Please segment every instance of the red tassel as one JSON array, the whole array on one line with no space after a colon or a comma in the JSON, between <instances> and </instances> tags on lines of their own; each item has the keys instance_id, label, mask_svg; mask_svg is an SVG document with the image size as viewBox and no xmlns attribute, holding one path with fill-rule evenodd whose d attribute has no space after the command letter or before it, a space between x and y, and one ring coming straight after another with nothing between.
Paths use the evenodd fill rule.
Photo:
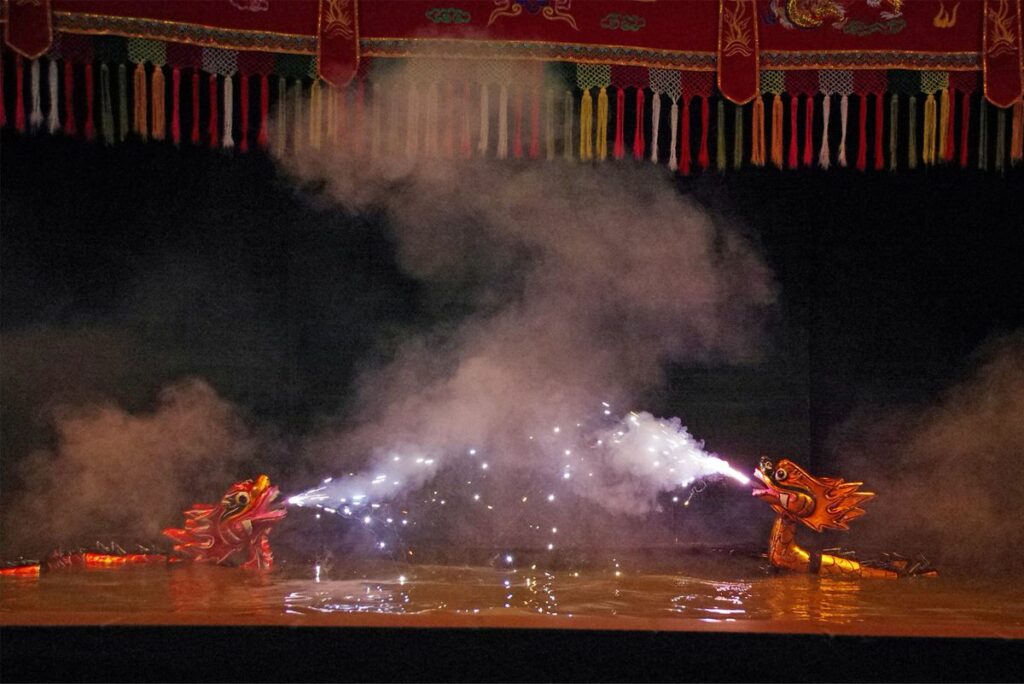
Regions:
<instances>
[{"instance_id":1,"label":"red tassel","mask_svg":"<svg viewBox=\"0 0 1024 684\"><path fill-rule=\"evenodd\" d=\"M858 142L858 150L856 168L860 171L866 171L867 144L868 145L866 129L867 113L867 93L859 95L858 109L859 119Z\"/></svg>"},{"instance_id":2,"label":"red tassel","mask_svg":"<svg viewBox=\"0 0 1024 684\"><path fill-rule=\"evenodd\" d=\"M960 166L966 168L968 164L968 137L970 117L970 94L967 92L962 92L962 99L961 131L960 142Z\"/></svg>"},{"instance_id":3,"label":"red tassel","mask_svg":"<svg viewBox=\"0 0 1024 684\"><path fill-rule=\"evenodd\" d=\"M262 73L260 81L260 119L259 130L257 136L257 143L261 149L265 149L269 143L268 119L269 109L269 87L268 76Z\"/></svg>"},{"instance_id":4,"label":"red tassel","mask_svg":"<svg viewBox=\"0 0 1024 684\"><path fill-rule=\"evenodd\" d=\"M455 128L456 124L455 117L456 102L454 90L454 83L450 81L446 83L446 101L445 106L447 123L446 127L444 144L445 158L450 159L454 158L455 134Z\"/></svg>"},{"instance_id":5,"label":"red tassel","mask_svg":"<svg viewBox=\"0 0 1024 684\"><path fill-rule=\"evenodd\" d=\"M615 160L624 158L624 105L625 95L624 88L617 88L616 115L616 125L613 152Z\"/></svg>"},{"instance_id":6,"label":"red tassel","mask_svg":"<svg viewBox=\"0 0 1024 684\"><path fill-rule=\"evenodd\" d=\"M208 144L212 148L219 147L219 124L217 74L209 74L208 80L209 94Z\"/></svg>"},{"instance_id":7,"label":"red tassel","mask_svg":"<svg viewBox=\"0 0 1024 684\"><path fill-rule=\"evenodd\" d=\"M181 137L180 114L180 86L181 76L179 67L172 67L172 110L171 133L172 142L176 145L180 144Z\"/></svg>"},{"instance_id":8,"label":"red tassel","mask_svg":"<svg viewBox=\"0 0 1024 684\"><path fill-rule=\"evenodd\" d=\"M24 106L23 84L24 78L22 60L21 55L16 55L15 67L16 71L16 88L15 111L15 126L17 131L24 132L26 125Z\"/></svg>"},{"instance_id":9,"label":"red tassel","mask_svg":"<svg viewBox=\"0 0 1024 684\"><path fill-rule=\"evenodd\" d=\"M86 98L86 120L83 128L83 132L87 140L93 140L95 137L95 128L93 102L94 98L94 91L93 68L92 63L86 63L85 68Z\"/></svg>"},{"instance_id":10,"label":"red tassel","mask_svg":"<svg viewBox=\"0 0 1024 684\"><path fill-rule=\"evenodd\" d=\"M192 119L191 142L196 145L200 142L200 113L199 90L199 74L198 69L193 69L192 80Z\"/></svg>"},{"instance_id":11,"label":"red tassel","mask_svg":"<svg viewBox=\"0 0 1024 684\"><path fill-rule=\"evenodd\" d=\"M701 97L701 143L698 160L702 169L707 169L709 165L708 138L709 102L708 97Z\"/></svg>"},{"instance_id":12,"label":"red tassel","mask_svg":"<svg viewBox=\"0 0 1024 684\"><path fill-rule=\"evenodd\" d=\"M883 92L878 92L873 95L875 102L874 127L875 128L874 143L874 148L875 170L882 170L884 167L883 142L884 126Z\"/></svg>"},{"instance_id":13,"label":"red tassel","mask_svg":"<svg viewBox=\"0 0 1024 684\"><path fill-rule=\"evenodd\" d=\"M365 87L363 81L359 81L356 90L356 116L354 136L354 147L357 154L361 154L363 150L363 133L365 106Z\"/></svg>"},{"instance_id":14,"label":"red tassel","mask_svg":"<svg viewBox=\"0 0 1024 684\"><path fill-rule=\"evenodd\" d=\"M803 149L803 164L806 168L812 166L813 162L813 117L814 97L811 93L806 96L805 111L805 125Z\"/></svg>"},{"instance_id":15,"label":"red tassel","mask_svg":"<svg viewBox=\"0 0 1024 684\"><path fill-rule=\"evenodd\" d=\"M638 87L636 94L636 103L635 124L633 146L633 155L635 160L642 160L645 155L644 122L645 96L644 89Z\"/></svg>"},{"instance_id":16,"label":"red tassel","mask_svg":"<svg viewBox=\"0 0 1024 684\"><path fill-rule=\"evenodd\" d=\"M240 74L241 128L241 138L239 144L239 148L241 152L247 152L249 149L248 140L249 118L249 74Z\"/></svg>"},{"instance_id":17,"label":"red tassel","mask_svg":"<svg viewBox=\"0 0 1024 684\"><path fill-rule=\"evenodd\" d=\"M679 171L684 175L689 175L691 171L691 159L690 112L689 107L691 98L686 95L682 95L683 105L681 114L680 137L680 150Z\"/></svg>"},{"instance_id":18,"label":"red tassel","mask_svg":"<svg viewBox=\"0 0 1024 684\"><path fill-rule=\"evenodd\" d=\"M523 155L522 140L522 123L524 102L523 90L520 86L516 88L515 117L513 144L513 154L516 159L521 159Z\"/></svg>"},{"instance_id":19,"label":"red tassel","mask_svg":"<svg viewBox=\"0 0 1024 684\"><path fill-rule=\"evenodd\" d=\"M788 156L788 165L790 169L794 169L798 167L798 147L797 143L798 127L798 116L797 111L799 94L792 94L790 98L790 134Z\"/></svg>"},{"instance_id":20,"label":"red tassel","mask_svg":"<svg viewBox=\"0 0 1024 684\"><path fill-rule=\"evenodd\" d=\"M65 118L63 132L67 135L75 135L77 131L77 127L74 114L74 67L73 63L69 61L65 61L64 68L64 87L65 109Z\"/></svg>"},{"instance_id":21,"label":"red tassel","mask_svg":"<svg viewBox=\"0 0 1024 684\"><path fill-rule=\"evenodd\" d=\"M470 115L469 92L469 82L463 82L461 94L461 119L463 122L460 144L461 151L464 158L470 158L472 154L472 148L470 136L470 126L468 120Z\"/></svg>"},{"instance_id":22,"label":"red tassel","mask_svg":"<svg viewBox=\"0 0 1024 684\"><path fill-rule=\"evenodd\" d=\"M540 87L536 85L532 89L531 108L531 140L529 153L531 159L537 159L540 155L540 132L541 94Z\"/></svg>"}]
</instances>

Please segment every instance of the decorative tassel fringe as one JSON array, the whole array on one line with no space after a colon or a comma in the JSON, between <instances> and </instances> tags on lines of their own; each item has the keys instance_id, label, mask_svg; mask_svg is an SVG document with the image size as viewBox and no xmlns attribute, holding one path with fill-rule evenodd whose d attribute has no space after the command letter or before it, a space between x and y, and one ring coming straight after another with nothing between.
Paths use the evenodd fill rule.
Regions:
<instances>
[{"instance_id":1,"label":"decorative tassel fringe","mask_svg":"<svg viewBox=\"0 0 1024 684\"><path fill-rule=\"evenodd\" d=\"M574 99L571 91L566 90L564 94L563 109L563 156L566 161L573 161L574 142L573 138L574 128Z\"/></svg>"},{"instance_id":2,"label":"decorative tassel fringe","mask_svg":"<svg viewBox=\"0 0 1024 684\"><path fill-rule=\"evenodd\" d=\"M325 126L326 138L329 145L336 147L339 142L339 128L338 124L340 95L341 91L326 85L326 93L324 97L326 114ZM241 97L243 101L242 112L243 126L242 139L240 143L240 150L245 151L247 144L243 150L243 145L246 141L248 124L248 77L243 75L241 83L245 86L242 90L245 94Z\"/></svg>"},{"instance_id":3,"label":"decorative tassel fringe","mask_svg":"<svg viewBox=\"0 0 1024 684\"><path fill-rule=\"evenodd\" d=\"M1006 110L1001 108L997 110L996 142L995 157L994 166L996 171L1003 173L1005 169L1006 128Z\"/></svg>"},{"instance_id":4,"label":"decorative tassel fringe","mask_svg":"<svg viewBox=\"0 0 1024 684\"><path fill-rule=\"evenodd\" d=\"M659 144L661 98L661 93L657 91L652 91L651 133L651 147L650 162L657 163L659 159L659 152L658 150Z\"/></svg>"},{"instance_id":5,"label":"decorative tassel fringe","mask_svg":"<svg viewBox=\"0 0 1024 684\"><path fill-rule=\"evenodd\" d=\"M952 146L952 120L950 108L949 89L942 89L940 93L939 108L938 139L938 160L944 163L951 161L953 153Z\"/></svg>"},{"instance_id":6,"label":"decorative tassel fringe","mask_svg":"<svg viewBox=\"0 0 1024 684\"><path fill-rule=\"evenodd\" d=\"M979 114L978 158L978 169L983 170L988 170L988 105L986 100L983 95L980 99Z\"/></svg>"},{"instance_id":7,"label":"decorative tassel fringe","mask_svg":"<svg viewBox=\"0 0 1024 684\"><path fill-rule=\"evenodd\" d=\"M881 171L884 167L884 153L883 146L884 124L884 119L883 92L874 93L875 107L874 156L875 164L874 168ZM891 121L890 125L891 131L895 126L895 121Z\"/></svg>"},{"instance_id":8,"label":"decorative tassel fringe","mask_svg":"<svg viewBox=\"0 0 1024 684\"><path fill-rule=\"evenodd\" d=\"M541 103L541 91L539 85L534 85L531 91L530 127L531 133L529 155L531 159L538 159L540 156L540 125Z\"/></svg>"},{"instance_id":9,"label":"decorative tassel fringe","mask_svg":"<svg viewBox=\"0 0 1024 684\"><path fill-rule=\"evenodd\" d=\"M759 92L753 103L752 111L751 130L751 163L756 166L761 167L765 166L766 160L765 129L765 111L763 98Z\"/></svg>"},{"instance_id":10,"label":"decorative tassel fringe","mask_svg":"<svg viewBox=\"0 0 1024 684\"><path fill-rule=\"evenodd\" d=\"M867 101L868 97L866 93L858 96L858 120L857 155L856 168L862 172L866 170L867 160L867 130L866 126L867 120Z\"/></svg>"},{"instance_id":11,"label":"decorative tassel fringe","mask_svg":"<svg viewBox=\"0 0 1024 684\"><path fill-rule=\"evenodd\" d=\"M24 73L24 69L21 56L16 54L15 59L15 81L16 89L15 112L15 127L18 132L24 132L26 127L23 89Z\"/></svg>"},{"instance_id":12,"label":"decorative tassel fringe","mask_svg":"<svg viewBox=\"0 0 1024 684\"><path fill-rule=\"evenodd\" d=\"M144 140L148 138L148 120L147 83L146 72L144 64L140 63L136 65L133 76L133 123L132 128L133 132Z\"/></svg>"},{"instance_id":13,"label":"decorative tassel fringe","mask_svg":"<svg viewBox=\"0 0 1024 684\"><path fill-rule=\"evenodd\" d=\"M49 107L47 120L48 130L50 134L56 134L61 128L59 117L59 94L58 71L56 61L50 59L48 65Z\"/></svg>"},{"instance_id":14,"label":"decorative tassel fringe","mask_svg":"<svg viewBox=\"0 0 1024 684\"><path fill-rule=\"evenodd\" d=\"M417 88L413 82L408 85L407 102L406 145L405 151L407 158L415 158L418 147L419 98Z\"/></svg>"},{"instance_id":15,"label":"decorative tassel fringe","mask_svg":"<svg viewBox=\"0 0 1024 684\"><path fill-rule=\"evenodd\" d=\"M193 145L198 145L200 142L200 77L198 69L193 69L191 83L191 93L192 115L190 140ZM283 97L280 102L284 102Z\"/></svg>"},{"instance_id":16,"label":"decorative tassel fringe","mask_svg":"<svg viewBox=\"0 0 1024 684\"><path fill-rule=\"evenodd\" d=\"M101 64L100 73L101 109L101 126L105 144L113 144L116 139L116 134L114 128L114 120L109 68L107 64Z\"/></svg>"},{"instance_id":17,"label":"decorative tassel fringe","mask_svg":"<svg viewBox=\"0 0 1024 684\"><path fill-rule=\"evenodd\" d=\"M151 105L152 110L151 115L151 134L153 139L162 141L165 137L166 131L165 88L165 81L163 71L161 65L154 65L154 70L151 79L151 96L152 100Z\"/></svg>"},{"instance_id":18,"label":"decorative tassel fringe","mask_svg":"<svg viewBox=\"0 0 1024 684\"><path fill-rule=\"evenodd\" d=\"M249 103L250 99L249 90L249 74L240 74L239 78L240 82L240 119L241 137L239 143L239 148L243 153L249 151L249 144L248 140L249 132Z\"/></svg>"},{"instance_id":19,"label":"decorative tassel fringe","mask_svg":"<svg viewBox=\"0 0 1024 684\"><path fill-rule=\"evenodd\" d=\"M596 143L597 149L597 158L601 161L606 161L608 154L607 143L608 135L609 102L606 87L601 86L598 96L597 119L597 139Z\"/></svg>"},{"instance_id":20,"label":"decorative tassel fringe","mask_svg":"<svg viewBox=\"0 0 1024 684\"><path fill-rule=\"evenodd\" d=\"M582 161L590 161L593 157L593 115L592 111L593 107L592 97L589 90L584 88L581 100L580 115L580 129L579 156Z\"/></svg>"},{"instance_id":21,"label":"decorative tassel fringe","mask_svg":"<svg viewBox=\"0 0 1024 684\"><path fill-rule=\"evenodd\" d=\"M680 172L684 175L690 175L692 167L691 134L691 123L690 104L691 96L684 93L682 97L683 103L681 119Z\"/></svg>"},{"instance_id":22,"label":"decorative tassel fringe","mask_svg":"<svg viewBox=\"0 0 1024 684\"><path fill-rule=\"evenodd\" d=\"M841 134L838 152L838 162L841 167L847 167L846 144L848 120L849 99L848 95L844 93L841 97L840 102L841 126Z\"/></svg>"},{"instance_id":23,"label":"decorative tassel fringe","mask_svg":"<svg viewBox=\"0 0 1024 684\"><path fill-rule=\"evenodd\" d=\"M889 110L890 131L889 142L889 171L895 171L898 165L897 156L898 129L899 95L895 92L890 95Z\"/></svg>"},{"instance_id":24,"label":"decorative tassel fringe","mask_svg":"<svg viewBox=\"0 0 1024 684\"><path fill-rule=\"evenodd\" d=\"M515 159L522 159L523 155L523 125L524 103L524 93L522 87L516 87L515 113L515 117L513 133L513 155Z\"/></svg>"},{"instance_id":25,"label":"decorative tassel fringe","mask_svg":"<svg viewBox=\"0 0 1024 684\"><path fill-rule=\"evenodd\" d=\"M383 111L385 99L383 92L379 92L375 89L370 101L371 113L371 147L370 152L371 158L380 158L382 155L383 135L382 126Z\"/></svg>"},{"instance_id":26,"label":"decorative tassel fringe","mask_svg":"<svg viewBox=\"0 0 1024 684\"><path fill-rule=\"evenodd\" d=\"M810 94L806 96L805 107L805 119L803 149L803 166L810 167L813 162L813 122L814 96Z\"/></svg>"},{"instance_id":27,"label":"decorative tassel fringe","mask_svg":"<svg viewBox=\"0 0 1024 684\"><path fill-rule=\"evenodd\" d=\"M439 141L440 107L438 87L436 83L429 83L426 94L426 120L425 143L427 156L435 158L439 155ZM381 137L378 132L378 139Z\"/></svg>"},{"instance_id":28,"label":"decorative tassel fringe","mask_svg":"<svg viewBox=\"0 0 1024 684\"><path fill-rule=\"evenodd\" d=\"M677 150L678 125L679 109L677 100L673 98L670 110L670 142L668 166L670 170L675 171L678 167L676 150Z\"/></svg>"},{"instance_id":29,"label":"decorative tassel fringe","mask_svg":"<svg viewBox=\"0 0 1024 684\"><path fill-rule=\"evenodd\" d=\"M471 132L469 82L463 82L461 92L461 114L462 126L460 146L463 158L469 159L472 153L471 146Z\"/></svg>"},{"instance_id":30,"label":"decorative tassel fringe","mask_svg":"<svg viewBox=\"0 0 1024 684\"><path fill-rule=\"evenodd\" d=\"M286 101L287 87L286 82L284 77L279 77L277 81L277 113L276 124L273 139L273 150L275 155L279 157L283 157L286 151L287 127L287 99Z\"/></svg>"},{"instance_id":31,"label":"decorative tassel fringe","mask_svg":"<svg viewBox=\"0 0 1024 684\"><path fill-rule=\"evenodd\" d=\"M6 91L4 87L4 66L2 56L0 53L0 128L4 127L7 123L6 104L4 95Z\"/></svg>"},{"instance_id":32,"label":"decorative tassel fringe","mask_svg":"<svg viewBox=\"0 0 1024 684\"><path fill-rule=\"evenodd\" d=\"M734 105L734 128L733 151L733 168L738 171L742 166L744 142L743 132L744 124L743 108L738 105Z\"/></svg>"},{"instance_id":33,"label":"decorative tassel fringe","mask_svg":"<svg viewBox=\"0 0 1024 684\"><path fill-rule=\"evenodd\" d=\"M625 154L624 131L624 111L625 93L623 88L620 87L616 89L616 104L615 131L613 155L616 160L620 160L624 158Z\"/></svg>"},{"instance_id":34,"label":"decorative tassel fringe","mask_svg":"<svg viewBox=\"0 0 1024 684\"><path fill-rule=\"evenodd\" d=\"M485 156L488 150L489 138L489 118L488 83L482 83L480 90L480 110L479 133L478 150L481 156Z\"/></svg>"},{"instance_id":35,"label":"decorative tassel fringe","mask_svg":"<svg viewBox=\"0 0 1024 684\"><path fill-rule=\"evenodd\" d=\"M822 168L827 170L831 165L830 154L829 133L830 123L831 95L825 92L822 103L823 121L822 134L819 155L819 164ZM808 127L810 129L810 119Z\"/></svg>"},{"instance_id":36,"label":"decorative tassel fringe","mask_svg":"<svg viewBox=\"0 0 1024 684\"><path fill-rule=\"evenodd\" d=\"M554 160L556 155L555 142L554 109L555 111L555 94L553 88L548 88L546 94L545 123L545 137L546 159L550 161Z\"/></svg>"},{"instance_id":37,"label":"decorative tassel fringe","mask_svg":"<svg viewBox=\"0 0 1024 684\"><path fill-rule=\"evenodd\" d=\"M936 162L937 134L937 103L933 93L928 93L926 99L924 107L923 135L922 146L922 160L925 165L932 165Z\"/></svg>"},{"instance_id":38,"label":"decorative tassel fringe","mask_svg":"<svg viewBox=\"0 0 1024 684\"><path fill-rule=\"evenodd\" d=\"M231 75L224 75L223 92L224 108L223 119L222 148L226 149L234 147L233 126L233 80Z\"/></svg>"},{"instance_id":39,"label":"decorative tassel fringe","mask_svg":"<svg viewBox=\"0 0 1024 684\"><path fill-rule=\"evenodd\" d=\"M95 136L94 103L94 84L93 65L88 62L85 66L86 94L86 120L83 127L83 131L87 140L93 140Z\"/></svg>"},{"instance_id":40,"label":"decorative tassel fringe","mask_svg":"<svg viewBox=\"0 0 1024 684\"><path fill-rule=\"evenodd\" d=\"M181 73L178 67L172 68L172 118L171 129L172 141L175 145L179 145L181 137L180 118L180 87Z\"/></svg>"},{"instance_id":41,"label":"decorative tassel fringe","mask_svg":"<svg viewBox=\"0 0 1024 684\"><path fill-rule=\"evenodd\" d=\"M795 93L790 95L790 130L788 156L788 168L793 169L798 168L798 146L797 142L798 130L798 105L799 95Z\"/></svg>"},{"instance_id":42,"label":"decorative tassel fringe","mask_svg":"<svg viewBox=\"0 0 1024 684\"><path fill-rule=\"evenodd\" d=\"M129 129L128 100L127 69L125 64L118 64L118 83L119 97L118 101L119 113L119 140L122 142L127 139Z\"/></svg>"},{"instance_id":43,"label":"decorative tassel fringe","mask_svg":"<svg viewBox=\"0 0 1024 684\"><path fill-rule=\"evenodd\" d=\"M1018 100L1013 106L1013 110L1010 157L1012 166L1020 164L1024 158L1024 101Z\"/></svg>"},{"instance_id":44,"label":"decorative tassel fringe","mask_svg":"<svg viewBox=\"0 0 1024 684\"><path fill-rule=\"evenodd\" d=\"M449 81L445 84L445 127L443 145L445 158L449 159L453 159L455 155L456 104L455 86L453 82Z\"/></svg>"},{"instance_id":45,"label":"decorative tassel fringe","mask_svg":"<svg viewBox=\"0 0 1024 684\"><path fill-rule=\"evenodd\" d=\"M645 154L644 125L644 115L645 93L643 88L637 88L636 99L635 127L634 131L633 150L633 155L635 160L639 161L643 159Z\"/></svg>"},{"instance_id":46,"label":"decorative tassel fringe","mask_svg":"<svg viewBox=\"0 0 1024 684\"><path fill-rule=\"evenodd\" d=\"M725 108L724 99L719 98L717 102L716 123L717 134L716 147L716 157L717 171L724 172L727 167Z\"/></svg>"},{"instance_id":47,"label":"decorative tassel fringe","mask_svg":"<svg viewBox=\"0 0 1024 684\"><path fill-rule=\"evenodd\" d=\"M499 89L498 129L497 156L500 159L506 159L508 155L508 85L502 82Z\"/></svg>"},{"instance_id":48,"label":"decorative tassel fringe","mask_svg":"<svg viewBox=\"0 0 1024 684\"><path fill-rule=\"evenodd\" d=\"M783 168L784 155L783 132L783 102L780 94L776 93L773 98L772 109L772 144L771 153L772 163L779 169Z\"/></svg>"},{"instance_id":49,"label":"decorative tassel fringe","mask_svg":"<svg viewBox=\"0 0 1024 684\"><path fill-rule=\"evenodd\" d=\"M208 135L208 145L211 149L219 146L220 130L217 74L209 74L208 79L208 102L209 106Z\"/></svg>"},{"instance_id":50,"label":"decorative tassel fringe","mask_svg":"<svg viewBox=\"0 0 1024 684\"><path fill-rule=\"evenodd\" d=\"M916 97L910 94L908 102L908 114L909 118L908 127L908 168L912 169L916 169L918 160L916 134Z\"/></svg>"},{"instance_id":51,"label":"decorative tassel fringe","mask_svg":"<svg viewBox=\"0 0 1024 684\"><path fill-rule=\"evenodd\" d=\"M260 96L260 121L259 130L257 136L257 144L263 149L267 149L269 142L269 79L267 75L263 73L260 80L261 87Z\"/></svg>"},{"instance_id":52,"label":"decorative tassel fringe","mask_svg":"<svg viewBox=\"0 0 1024 684\"><path fill-rule=\"evenodd\" d=\"M42 125L43 121L41 106L40 77L40 70L39 59L34 59L31 64L30 79L30 84L31 88L30 92L32 109L29 118L29 122L31 130L35 131Z\"/></svg>"},{"instance_id":53,"label":"decorative tassel fringe","mask_svg":"<svg viewBox=\"0 0 1024 684\"><path fill-rule=\"evenodd\" d=\"M365 114L365 82L359 81L356 88L355 95L355 125L352 138L354 150L357 155L363 154L364 146ZM374 99L383 99L383 95L380 97Z\"/></svg>"},{"instance_id":54,"label":"decorative tassel fringe","mask_svg":"<svg viewBox=\"0 0 1024 684\"><path fill-rule=\"evenodd\" d=\"M707 170L710 163L708 146L709 128L709 98L706 96L701 96L701 142L698 156L698 160L702 170Z\"/></svg>"}]
</instances>

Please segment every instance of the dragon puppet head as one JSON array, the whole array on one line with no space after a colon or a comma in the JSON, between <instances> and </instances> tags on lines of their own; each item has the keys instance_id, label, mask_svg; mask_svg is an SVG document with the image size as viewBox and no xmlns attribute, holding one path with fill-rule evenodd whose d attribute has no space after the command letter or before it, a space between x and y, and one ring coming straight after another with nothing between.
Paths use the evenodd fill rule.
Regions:
<instances>
[{"instance_id":1,"label":"dragon puppet head","mask_svg":"<svg viewBox=\"0 0 1024 684\"><path fill-rule=\"evenodd\" d=\"M773 464L767 457L762 457L759 466L754 475L765 487L753 489L752 495L770 504L777 514L802 523L818 532L827 529L848 529L848 523L864 514L860 504L873 497L874 493L858 491L862 482L846 482L842 479L823 477L815 478L787 458Z\"/></svg>"},{"instance_id":2,"label":"dragon puppet head","mask_svg":"<svg viewBox=\"0 0 1024 684\"><path fill-rule=\"evenodd\" d=\"M247 480L233 484L216 504L196 504L184 511L185 519L184 529L174 528L165 529L162 533L175 541L174 550L196 561L220 564L232 564L240 560L243 568L269 569L274 561L267 535L273 526L287 514L283 506L273 504L280 492L264 474L255 480Z\"/></svg>"}]
</instances>

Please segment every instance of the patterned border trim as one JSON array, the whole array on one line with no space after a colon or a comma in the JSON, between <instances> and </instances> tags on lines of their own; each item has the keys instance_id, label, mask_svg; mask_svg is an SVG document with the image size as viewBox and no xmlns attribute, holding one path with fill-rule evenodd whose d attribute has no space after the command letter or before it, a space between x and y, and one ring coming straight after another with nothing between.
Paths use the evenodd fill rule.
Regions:
<instances>
[{"instance_id":1,"label":"patterned border trim","mask_svg":"<svg viewBox=\"0 0 1024 684\"><path fill-rule=\"evenodd\" d=\"M869 52L853 51L805 52L801 51L765 51L761 53L762 69L915 69L938 70L980 70L981 64L980 52L942 53L883 51Z\"/></svg>"},{"instance_id":2,"label":"patterned border trim","mask_svg":"<svg viewBox=\"0 0 1024 684\"><path fill-rule=\"evenodd\" d=\"M61 32L104 35L109 34L127 37L152 39L228 49L245 50L262 50L281 53L304 54L316 54L317 40L315 36L221 28L194 24L139 18L130 18L67 12L53 12L54 27Z\"/></svg>"},{"instance_id":3,"label":"patterned border trim","mask_svg":"<svg viewBox=\"0 0 1024 684\"><path fill-rule=\"evenodd\" d=\"M599 63L707 71L715 69L715 54L711 52L680 52L630 47L520 41L511 42L452 39L364 38L361 41L362 54L373 57L403 57L420 56L438 58L469 58L516 59Z\"/></svg>"}]
</instances>

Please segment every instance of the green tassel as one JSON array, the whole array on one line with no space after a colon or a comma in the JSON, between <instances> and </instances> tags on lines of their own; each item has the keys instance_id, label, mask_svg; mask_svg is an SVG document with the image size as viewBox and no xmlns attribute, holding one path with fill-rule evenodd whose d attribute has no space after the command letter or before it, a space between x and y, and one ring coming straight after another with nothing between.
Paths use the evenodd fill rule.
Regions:
<instances>
[{"instance_id":1,"label":"green tassel","mask_svg":"<svg viewBox=\"0 0 1024 684\"><path fill-rule=\"evenodd\" d=\"M124 141L127 137L129 129L127 95L127 70L125 64L119 64L118 69L119 105L119 140Z\"/></svg>"},{"instance_id":2,"label":"green tassel","mask_svg":"<svg viewBox=\"0 0 1024 684\"><path fill-rule=\"evenodd\" d=\"M574 161L574 99L571 91L566 90L564 94L563 121L563 151L565 161Z\"/></svg>"},{"instance_id":3,"label":"green tassel","mask_svg":"<svg viewBox=\"0 0 1024 684\"><path fill-rule=\"evenodd\" d=\"M978 135L978 170L988 170L988 105L983 95L980 100L979 134Z\"/></svg>"},{"instance_id":4,"label":"green tassel","mask_svg":"<svg viewBox=\"0 0 1024 684\"><path fill-rule=\"evenodd\" d=\"M114 115L113 117L110 72L108 65L104 63L100 68L101 113L101 131L105 143L109 145L115 143Z\"/></svg>"},{"instance_id":5,"label":"green tassel","mask_svg":"<svg viewBox=\"0 0 1024 684\"><path fill-rule=\"evenodd\" d=\"M733 168L738 170L742 166L744 142L743 132L744 128L744 115L742 106L738 105L734 105L734 134L733 157Z\"/></svg>"},{"instance_id":6,"label":"green tassel","mask_svg":"<svg viewBox=\"0 0 1024 684\"><path fill-rule=\"evenodd\" d=\"M1001 173L1005 171L1006 124L1006 111L1003 109L997 109L997 129L995 159L995 169Z\"/></svg>"},{"instance_id":7,"label":"green tassel","mask_svg":"<svg viewBox=\"0 0 1024 684\"><path fill-rule=\"evenodd\" d=\"M726 138L725 123L725 111L724 100L719 98L717 105L717 130L716 153L716 161L718 172L724 172L727 167L727 152L725 142Z\"/></svg>"},{"instance_id":8,"label":"green tassel","mask_svg":"<svg viewBox=\"0 0 1024 684\"><path fill-rule=\"evenodd\" d=\"M908 168L916 170L917 164L916 123L916 97L910 94L908 105L908 128L909 132L908 145Z\"/></svg>"},{"instance_id":9,"label":"green tassel","mask_svg":"<svg viewBox=\"0 0 1024 684\"><path fill-rule=\"evenodd\" d=\"M889 171L895 171L898 165L897 158L898 128L899 98L898 93L892 93L890 97L889 118L890 122L889 151Z\"/></svg>"}]
</instances>

